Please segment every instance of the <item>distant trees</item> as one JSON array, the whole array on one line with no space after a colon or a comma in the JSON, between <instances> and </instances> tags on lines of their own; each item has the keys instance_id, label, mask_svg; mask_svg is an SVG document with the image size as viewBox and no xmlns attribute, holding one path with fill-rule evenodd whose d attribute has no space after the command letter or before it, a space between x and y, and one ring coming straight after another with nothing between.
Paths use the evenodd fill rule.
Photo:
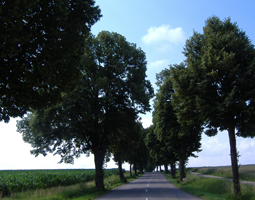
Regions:
<instances>
[{"instance_id":1,"label":"distant trees","mask_svg":"<svg viewBox=\"0 0 255 200\"><path fill-rule=\"evenodd\" d=\"M216 135L218 130L222 131L227 130L229 135L230 145L230 151L233 175L234 191L235 195L240 194L240 187L239 180L236 141L235 135L246 137L255 137L255 100L255 50L254 46L246 35L244 31L240 30L236 23L232 23L230 19L222 20L214 16L207 20L202 34L195 32L191 38L187 40L184 50L184 54L186 57L187 69L183 69L179 76L183 78L176 80L174 89L178 91L180 97L186 99L184 102L180 99L179 105L183 107L180 110L190 110L188 102L194 102L193 109L197 116L204 122L206 129L205 133L210 136Z\"/></svg>"},{"instance_id":2,"label":"distant trees","mask_svg":"<svg viewBox=\"0 0 255 200\"><path fill-rule=\"evenodd\" d=\"M161 154L163 154L164 159L162 161L168 157L168 162L170 163L174 171L175 169L174 164L178 158L179 164L179 180L182 181L185 177L185 173L184 169L186 160L191 156L195 156L193 152L199 152L200 150L201 142L200 144L202 130L202 126L196 121L182 121L178 120L176 111L173 102L173 98L176 91L173 88L171 71L175 68L175 70L184 67L182 63L181 65L170 66L171 70L167 69L164 70L157 75L157 84L159 88L154 103L153 122L155 126L155 133L160 142L160 146ZM172 174L174 177L174 173L172 170ZM176 103L175 106L179 106Z\"/></svg>"},{"instance_id":3,"label":"distant trees","mask_svg":"<svg viewBox=\"0 0 255 200\"><path fill-rule=\"evenodd\" d=\"M138 122L137 115L133 111L132 109L130 113L125 112L121 115L119 115L123 117L119 117L118 122L117 122L119 126L118 133L111 140L109 150L113 155L113 160L118 163L118 165L120 180L126 182L126 180L123 174L122 165L123 162L128 160L133 152L137 147L139 145L139 141L142 129L142 125Z\"/></svg>"},{"instance_id":4,"label":"distant trees","mask_svg":"<svg viewBox=\"0 0 255 200\"><path fill-rule=\"evenodd\" d=\"M241 193L240 188L238 170L236 143L235 135L246 137L255 137L255 117L255 89L255 50L254 46L244 32L239 29L236 23L232 23L229 19L222 21L217 17L213 16L207 20L202 34L195 32L191 38L187 40L184 50L184 54L186 58L185 62L178 65L170 66L170 70L164 70L157 76L159 89L155 99L153 120L157 137L166 143L168 147L173 147L175 154L179 148L178 159L187 158L196 149L200 148L201 131L205 128L205 133L209 136L213 136L217 134L218 129L221 131L226 130L228 131L230 143L230 151L233 175L234 191L235 195ZM180 168L183 161L179 160Z\"/></svg>"},{"instance_id":5,"label":"distant trees","mask_svg":"<svg viewBox=\"0 0 255 200\"><path fill-rule=\"evenodd\" d=\"M38 1L40 0L28 1L24 0L16 1L0 0L0 28L1 32L0 43L0 121L8 122L10 117L23 116L30 108L36 109L49 106L59 101L62 92L71 91L75 86L76 81L80 77L81 61L85 46L85 40L88 36L92 25L101 18L100 9L95 4L93 0L89 0L85 1L81 0L48 0Z\"/></svg>"},{"instance_id":6,"label":"distant trees","mask_svg":"<svg viewBox=\"0 0 255 200\"><path fill-rule=\"evenodd\" d=\"M92 152L95 157L96 179L96 187L99 189L104 189L102 165L107 151L112 143L116 142L116 138L120 137L129 123L133 124L138 113L144 113L150 110L149 100L153 95L153 90L149 81L145 80L146 74L146 60L144 52L134 44L127 42L125 38L119 34L102 31L96 37L92 36L87 40L84 61L85 70L81 70L81 76L77 87L71 93L63 94L63 101L55 106L44 109L36 110L18 123L18 131L23 134L24 141L30 143L34 149L31 151L33 155L52 153L61 155L61 162L73 162L74 157L79 157L80 154ZM125 115L129 116L125 122Z\"/></svg>"}]
</instances>

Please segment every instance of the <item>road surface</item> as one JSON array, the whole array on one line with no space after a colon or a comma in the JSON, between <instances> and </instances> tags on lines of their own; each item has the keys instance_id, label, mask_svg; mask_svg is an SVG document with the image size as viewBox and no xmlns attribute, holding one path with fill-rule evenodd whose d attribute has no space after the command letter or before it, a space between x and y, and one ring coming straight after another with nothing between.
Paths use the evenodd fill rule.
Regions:
<instances>
[{"instance_id":1,"label":"road surface","mask_svg":"<svg viewBox=\"0 0 255 200\"><path fill-rule=\"evenodd\" d=\"M146 173L141 177L132 181L129 183L116 188L105 195L97 199L98 200L154 200L159 200L157 199L164 200L202 200L202 198L200 198L183 191L175 186L171 183L160 173L155 173L151 172L153 173Z\"/></svg>"}]
</instances>

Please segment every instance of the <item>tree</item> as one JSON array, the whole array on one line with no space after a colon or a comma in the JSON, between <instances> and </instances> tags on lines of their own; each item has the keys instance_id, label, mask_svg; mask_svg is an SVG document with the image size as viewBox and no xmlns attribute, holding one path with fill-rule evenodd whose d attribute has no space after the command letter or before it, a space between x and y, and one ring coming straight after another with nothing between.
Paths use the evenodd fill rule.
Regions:
<instances>
[{"instance_id":1,"label":"tree","mask_svg":"<svg viewBox=\"0 0 255 200\"><path fill-rule=\"evenodd\" d=\"M169 160L173 162L177 157L179 161L179 180L182 181L185 176L185 163L190 156L196 157L195 156L194 152L200 152L202 127L200 123L199 124L200 120L196 121L195 120L189 121L179 120L177 112L174 107L179 105L178 104L174 104L173 101L174 96L177 91L173 87L171 71L178 71L184 67L183 62L179 65L171 65L169 69L162 70L157 76L157 83L156 83L159 88L158 92L157 92L154 104L153 122L155 125L155 132L157 137L160 141L165 143L165 145L160 145L161 149L162 150L169 155Z\"/></svg>"},{"instance_id":2,"label":"tree","mask_svg":"<svg viewBox=\"0 0 255 200\"><path fill-rule=\"evenodd\" d=\"M204 121L208 130L206 131L207 135L212 136L216 135L219 127L220 132L227 129L230 141L230 151L232 167L234 188L234 194L237 195L241 192L240 189L236 143L236 135L244 137L254 137L255 119L255 111L254 113L255 104L254 100L255 96L255 77L254 73L255 67L255 51L254 46L246 35L244 31L240 30L236 23L232 23L229 18L222 21L217 17L213 16L207 20L202 34L195 32L191 38L187 41L184 49L184 53L188 67L189 78L190 82L190 87L194 92L197 106L194 108L196 112ZM185 89L183 95L189 96Z\"/></svg>"},{"instance_id":3,"label":"tree","mask_svg":"<svg viewBox=\"0 0 255 200\"><path fill-rule=\"evenodd\" d=\"M156 166L158 172L158 165L161 165L161 158L162 158L160 150L160 142L157 137L154 131L155 129L154 123L153 125L152 125L146 129L146 134L147 132L145 139L145 143L147 147L149 150L149 154Z\"/></svg>"},{"instance_id":4,"label":"tree","mask_svg":"<svg viewBox=\"0 0 255 200\"><path fill-rule=\"evenodd\" d=\"M133 144L133 147L131 146L123 157L125 161L131 163L129 164L133 164L134 172L135 172L135 176L137 176L137 171L139 167L140 174L141 173L143 173L144 166L146 166L148 158L148 150L146 146L144 141L145 133L142 125L140 122L136 122L135 127L134 125L135 140L132 142L135 142L135 144Z\"/></svg>"},{"instance_id":5,"label":"tree","mask_svg":"<svg viewBox=\"0 0 255 200\"><path fill-rule=\"evenodd\" d=\"M114 161L118 163L119 174L120 180L126 182L126 180L123 174L122 165L122 164L127 158L131 153L133 149L137 148L138 144L137 139L139 139L140 126L141 126L139 122L137 121L137 117L134 111L133 110L129 110L129 112L125 112L120 113L122 117L120 117L118 122L117 122L119 127L118 132L118 136L116 133L116 136L112 138L109 148L114 157Z\"/></svg>"},{"instance_id":6,"label":"tree","mask_svg":"<svg viewBox=\"0 0 255 200\"><path fill-rule=\"evenodd\" d=\"M94 5L94 0L36 0L30 1L24 0L14 1L0 0L0 28L1 32L0 45L0 111L0 121L8 122L11 117L23 116L31 108L35 109L49 106L60 100L62 91L70 91L75 87L76 81L80 75L81 59L83 55L85 46L85 40L88 36L92 25L101 18L100 9Z\"/></svg>"},{"instance_id":7,"label":"tree","mask_svg":"<svg viewBox=\"0 0 255 200\"><path fill-rule=\"evenodd\" d=\"M23 134L24 141L30 143L34 149L31 153L35 155L42 154L46 156L47 152L62 155L62 161L72 164L74 157L80 157L80 154L92 152L94 155L96 175L95 181L97 189L104 189L103 176L104 176L102 166L111 141L120 136L118 130L123 128L122 124L117 123L121 120L125 120L123 113L144 113L150 110L149 100L153 95L153 91L150 82L145 80L146 64L145 55L143 51L127 41L124 37L116 33L111 33L106 31L102 31L95 37L90 37L87 43L86 55L84 59L86 67L81 73L83 74L77 87L71 93L63 94L63 101L57 105L46 109L36 110L34 113L18 123L18 131Z\"/></svg>"}]
</instances>

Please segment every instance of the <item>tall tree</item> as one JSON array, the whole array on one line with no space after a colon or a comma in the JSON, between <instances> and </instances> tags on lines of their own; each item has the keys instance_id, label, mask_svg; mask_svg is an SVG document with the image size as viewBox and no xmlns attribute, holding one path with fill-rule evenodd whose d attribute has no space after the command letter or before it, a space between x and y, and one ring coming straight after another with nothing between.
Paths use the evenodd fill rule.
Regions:
<instances>
[{"instance_id":1,"label":"tall tree","mask_svg":"<svg viewBox=\"0 0 255 200\"><path fill-rule=\"evenodd\" d=\"M58 154L62 156L62 161L67 162L73 162L73 158L79 156L83 153L93 152L95 158L96 182L97 189L104 189L103 176L104 176L102 167L106 153L113 138L118 136L118 129L124 128L118 122L128 110L136 114L143 113L150 110L149 100L153 95L153 91L150 82L145 80L146 64L145 55L143 51L127 41L124 37L116 33L111 33L106 31L102 31L95 37L90 37L87 44L90 48L86 50L86 55L84 59L87 67L82 72L83 76L80 78L80 82L76 89L67 94L63 94L63 101L57 105L44 110L38 110L34 112L34 116L25 119L19 122L18 127L18 131L23 133L23 139L27 142L31 144L34 149L32 153L36 155L41 154L46 155L47 152Z\"/></svg>"},{"instance_id":2,"label":"tall tree","mask_svg":"<svg viewBox=\"0 0 255 200\"><path fill-rule=\"evenodd\" d=\"M126 182L126 180L123 174L122 165L122 164L127 158L130 154L130 152L134 149L139 145L137 140L139 139L140 129L139 122L137 121L137 117L134 111L132 110L127 110L127 111L120 113L118 120L118 123L116 120L116 124L117 122L119 127L118 129L118 133L111 139L110 148L109 148L114 157L114 161L118 163L119 174L120 180Z\"/></svg>"},{"instance_id":3,"label":"tall tree","mask_svg":"<svg viewBox=\"0 0 255 200\"><path fill-rule=\"evenodd\" d=\"M161 153L161 145L159 140L156 135L154 129L155 131L155 126L154 124L147 128L146 133L147 133L145 139L145 143L147 147L149 150L149 154L152 159L154 162L158 171L158 166L164 163L160 160L164 157L163 156Z\"/></svg>"},{"instance_id":4,"label":"tall tree","mask_svg":"<svg viewBox=\"0 0 255 200\"><path fill-rule=\"evenodd\" d=\"M164 150L168 152L170 160L173 159L178 158L179 162L179 178L181 182L185 177L185 163L189 156L195 156L194 152L199 152L200 150L201 142L200 144L202 130L201 126L200 121L192 121L192 123L187 121L182 121L178 119L177 112L174 107L179 105L173 103L173 98L176 91L173 87L171 72L174 68L178 69L184 67L183 63L179 65L170 65L171 70L167 69L163 70L161 73L157 74L157 84L159 87L155 100L153 117L153 121L155 125L155 132L160 141L165 143L166 148ZM162 144L161 147L165 147Z\"/></svg>"},{"instance_id":5,"label":"tall tree","mask_svg":"<svg viewBox=\"0 0 255 200\"><path fill-rule=\"evenodd\" d=\"M31 1L23 0L16 0L12 1L6 0L0 0L0 28L1 32L0 45L0 121L8 122L11 117L23 116L30 108L35 109L51 105L59 100L63 91L71 91L75 86L76 81L80 75L81 59L83 55L85 46L85 40L88 36L92 25L101 18L100 9L95 5L94 0L35 0Z\"/></svg>"},{"instance_id":6,"label":"tall tree","mask_svg":"<svg viewBox=\"0 0 255 200\"><path fill-rule=\"evenodd\" d=\"M195 94L197 102L196 111L204 121L208 129L207 134L212 136L217 134L218 127L220 131L227 130L230 142L230 151L232 167L234 188L234 194L238 195L240 190L237 155L236 142L236 135L244 137L255 137L255 111L254 113L255 105L254 99L255 97L255 51L254 46L246 35L244 31L240 30L236 23L232 23L229 18L222 21L217 17L213 16L206 21L202 34L195 32L191 38L187 41L184 49L184 53L188 67L190 86ZM184 95L189 96L184 89Z\"/></svg>"}]
</instances>

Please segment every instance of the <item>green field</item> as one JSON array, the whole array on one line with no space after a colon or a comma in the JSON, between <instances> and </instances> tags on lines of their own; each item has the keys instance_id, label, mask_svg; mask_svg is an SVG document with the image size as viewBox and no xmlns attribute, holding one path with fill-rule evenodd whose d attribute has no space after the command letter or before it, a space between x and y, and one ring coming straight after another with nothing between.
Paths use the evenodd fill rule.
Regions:
<instances>
[{"instance_id":1,"label":"green field","mask_svg":"<svg viewBox=\"0 0 255 200\"><path fill-rule=\"evenodd\" d=\"M255 186L246 184L241 184L241 193L238 197L234 197L233 192L233 185L232 181L221 179L215 179L197 176L198 175L193 175L189 172L195 172L203 174L212 175L228 178L232 178L232 173L231 166L222 166L218 167L205 167L187 168L187 174L185 182L179 183L178 179L171 179L168 175L167 177L169 180L182 189L188 192L207 200L255 200ZM240 165L239 168L240 176L240 180L255 181L255 165Z\"/></svg>"},{"instance_id":2,"label":"green field","mask_svg":"<svg viewBox=\"0 0 255 200\"><path fill-rule=\"evenodd\" d=\"M221 166L219 167L205 167L189 168L187 169L188 171L200 173L205 174L218 176L228 178L233 178L231 166ZM255 165L240 165L239 168L239 176L240 180L253 181L255 181Z\"/></svg>"},{"instance_id":3,"label":"green field","mask_svg":"<svg viewBox=\"0 0 255 200\"><path fill-rule=\"evenodd\" d=\"M95 179L95 170L81 169L70 169L64 170L59 170L0 170L0 191L3 191L5 196L15 192L25 191L29 190L42 189L60 186L67 186L79 183L91 181ZM104 171L105 176L110 176L118 173L118 169L109 169Z\"/></svg>"}]
</instances>

